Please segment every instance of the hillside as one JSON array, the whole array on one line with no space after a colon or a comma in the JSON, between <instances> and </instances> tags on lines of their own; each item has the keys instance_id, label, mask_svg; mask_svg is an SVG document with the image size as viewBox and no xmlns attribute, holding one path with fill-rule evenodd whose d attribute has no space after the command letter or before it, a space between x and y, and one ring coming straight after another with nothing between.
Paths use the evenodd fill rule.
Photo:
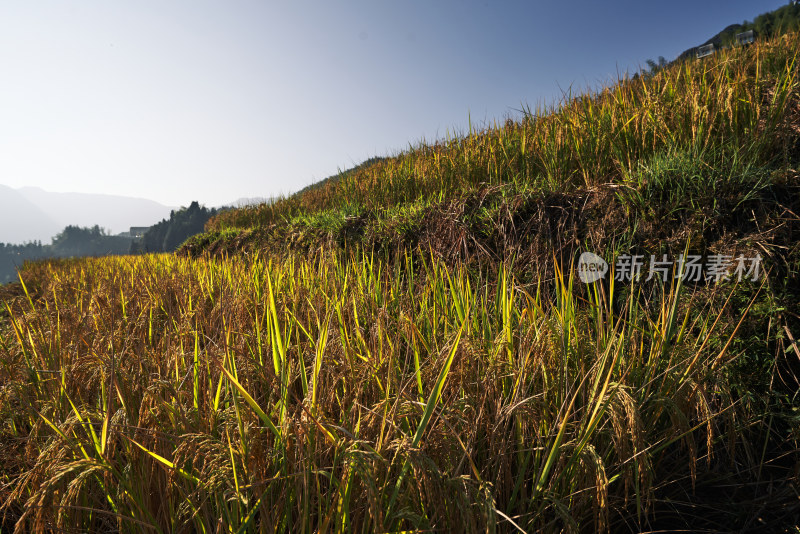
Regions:
<instances>
[{"instance_id":1,"label":"hillside","mask_svg":"<svg viewBox=\"0 0 800 534\"><path fill-rule=\"evenodd\" d=\"M0 243L20 243L24 241L42 241L46 242L59 231L60 227L58 223L39 207L32 203L19 192L6 186L0 185L0 225ZM24 229L24 238L20 231L20 227Z\"/></svg>"},{"instance_id":2,"label":"hillside","mask_svg":"<svg viewBox=\"0 0 800 534\"><path fill-rule=\"evenodd\" d=\"M789 33L744 49L724 50L706 61L670 66L649 79L623 80L605 90L561 103L556 113L530 109L523 120L485 128L465 137L444 139L389 158L337 180L270 205L223 214L207 224L207 233L184 246L183 254L192 257L262 254L273 258L324 250L386 258L409 253L435 259L454 269L466 265L476 272L493 273L513 263L515 279L524 286L558 278L559 268L567 271L582 251L599 251L614 269L623 254L673 258L688 252L706 260L719 255L764 258L770 290L740 289L734 298L743 305L751 298L753 309L728 310L747 317L733 343L749 354L746 364L736 368L737 379L769 398L777 389L794 394L799 367L790 355L797 347L784 336L800 331L796 302L800 299L800 217L800 94L797 75L798 35ZM720 296L709 294L714 284L703 282L694 298L714 302Z\"/></svg>"},{"instance_id":3,"label":"hillside","mask_svg":"<svg viewBox=\"0 0 800 534\"><path fill-rule=\"evenodd\" d=\"M736 34L753 30L755 38L770 38L777 35L782 35L800 30L800 5L791 3L770 12L764 13L756 17L752 22L748 21L729 25L706 41L681 53L677 59L680 61L694 59L699 47L704 45L713 44L716 50L734 46Z\"/></svg>"},{"instance_id":4,"label":"hillside","mask_svg":"<svg viewBox=\"0 0 800 534\"><path fill-rule=\"evenodd\" d=\"M25 266L22 283L0 288L0 470L3 531L228 532L795 532L800 522L800 400L800 310L800 35L791 33L659 70L509 121L372 162L276 202L219 213L177 254L42 262Z\"/></svg>"},{"instance_id":5,"label":"hillside","mask_svg":"<svg viewBox=\"0 0 800 534\"><path fill-rule=\"evenodd\" d=\"M487 128L466 137L447 139L403 153L269 205L223 213L209 222L206 235L185 246L184 252L195 256L204 253L308 251L347 243L375 251L430 250L451 260L498 262L515 258L518 268L537 274L555 250L568 257L578 248L591 246L600 251L611 244L649 254L677 252L691 236L692 247L705 254L733 247L764 247L784 269L796 259L794 218L790 218L778 233L763 232L763 225L798 212L796 171L798 114L794 60L797 38L793 34L746 49L724 51L710 61L669 68L650 79L625 80L594 95L586 95L561 104L560 111L530 110L524 120Z\"/></svg>"}]
</instances>

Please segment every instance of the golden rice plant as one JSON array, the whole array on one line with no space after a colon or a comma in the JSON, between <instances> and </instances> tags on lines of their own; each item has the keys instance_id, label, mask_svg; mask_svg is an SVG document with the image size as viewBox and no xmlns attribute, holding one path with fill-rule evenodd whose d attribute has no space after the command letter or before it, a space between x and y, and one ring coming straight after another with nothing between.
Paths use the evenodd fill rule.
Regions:
<instances>
[{"instance_id":1,"label":"golden rice plant","mask_svg":"<svg viewBox=\"0 0 800 534\"><path fill-rule=\"evenodd\" d=\"M658 503L657 484L691 475L717 459L755 463L743 430L758 418L737 401L726 380L727 344L737 326L719 320L723 310L717 300L695 302L681 285L656 289L645 298L632 286L626 296L614 284L577 289L570 270L534 287L519 285L509 267L484 276L407 254L388 259L354 253L347 255L321 254L313 258L194 260L163 255L62 261L28 266L16 293L5 297L0 322L0 404L4 526L18 531L222 532L479 531L571 531L615 529L626 523L644 525Z\"/></svg>"},{"instance_id":2,"label":"golden rice plant","mask_svg":"<svg viewBox=\"0 0 800 534\"><path fill-rule=\"evenodd\" d=\"M209 231L264 225L319 211L343 212L350 215L420 200L435 201L488 185L512 184L560 192L594 188L604 184L635 184L641 163L667 152L683 152L696 155L712 154L722 159L740 157L752 165L762 165L785 155L789 147L790 117L795 111L798 95L797 64L800 35L789 34L761 41L750 47L723 50L710 59L676 63L652 76L623 77L614 84L574 96L570 91L553 107L524 108L520 119L486 125L430 143L421 143L404 152L329 181L316 188L265 205L224 212L208 224Z\"/></svg>"}]
</instances>

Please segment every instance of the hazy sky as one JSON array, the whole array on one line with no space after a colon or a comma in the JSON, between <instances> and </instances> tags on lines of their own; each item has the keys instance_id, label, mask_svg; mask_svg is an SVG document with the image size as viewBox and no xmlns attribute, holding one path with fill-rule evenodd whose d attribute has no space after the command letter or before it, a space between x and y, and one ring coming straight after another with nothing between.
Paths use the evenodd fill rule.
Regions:
<instances>
[{"instance_id":1,"label":"hazy sky","mask_svg":"<svg viewBox=\"0 0 800 534\"><path fill-rule=\"evenodd\" d=\"M618 72L634 71L649 58L672 58L730 25L778 7L787 2L728 0L711 1L525 2L388 1L358 2L281 2L226 0L33 1L5 0L0 5L0 183L14 187L37 186L48 190L119 194L149 198L171 205L186 205L194 199L213 206L244 197L289 193L372 156L395 153L423 139L432 140L467 128L469 116L475 125L502 119L526 104L553 103L564 90L581 91L614 80Z\"/></svg>"}]
</instances>

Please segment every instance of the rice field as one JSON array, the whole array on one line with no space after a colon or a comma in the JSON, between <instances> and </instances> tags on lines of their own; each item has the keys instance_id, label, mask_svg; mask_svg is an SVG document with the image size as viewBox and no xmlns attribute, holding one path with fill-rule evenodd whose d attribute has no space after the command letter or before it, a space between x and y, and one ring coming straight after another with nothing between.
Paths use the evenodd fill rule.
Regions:
<instances>
[{"instance_id":1,"label":"rice field","mask_svg":"<svg viewBox=\"0 0 800 534\"><path fill-rule=\"evenodd\" d=\"M452 132L444 138L410 147L407 151L366 166L299 194L273 202L222 213L207 229L217 231L301 220L318 213L320 217L350 216L408 205L440 202L470 191L499 185L561 193L596 189L610 184L637 192L646 187L649 167L666 157L688 158L704 162L706 168L722 171L721 186L736 182L748 169L787 163L796 157L793 140L797 136L799 35L791 32L746 48L723 50L707 60L677 63L650 76L622 77L616 83L584 92L566 92L561 102L535 109L524 105L520 119L471 126L468 132Z\"/></svg>"},{"instance_id":2,"label":"rice field","mask_svg":"<svg viewBox=\"0 0 800 534\"><path fill-rule=\"evenodd\" d=\"M799 531L800 515L797 387L798 283L800 214L800 125L797 65L800 37L791 34L633 79L506 122L422 145L276 203L222 213L179 255L150 255L43 262L25 265L18 283L0 287L0 532L244 533L249 532L509 532ZM605 258L620 253L751 251L765 256L765 276L757 281L685 284L678 272L664 283L605 280L587 285L577 281L574 252L589 245ZM556 225L558 214L577 212L576 206L594 206Z\"/></svg>"},{"instance_id":3,"label":"rice field","mask_svg":"<svg viewBox=\"0 0 800 534\"><path fill-rule=\"evenodd\" d=\"M231 261L191 260L168 256L109 258L35 265L27 273L33 281L6 301L0 360L5 524L17 521L17 531L170 532L572 531L614 529L645 523L670 477L695 479L699 466L731 462L746 470L762 466L748 429L759 424L759 414L733 393L725 370L734 356L727 349L736 329L709 300L685 307L681 283L659 289L646 305L635 292L620 300L613 285L580 294L568 273L536 286L520 286L508 269L484 277L407 255L391 263L324 256L314 259Z\"/></svg>"}]
</instances>

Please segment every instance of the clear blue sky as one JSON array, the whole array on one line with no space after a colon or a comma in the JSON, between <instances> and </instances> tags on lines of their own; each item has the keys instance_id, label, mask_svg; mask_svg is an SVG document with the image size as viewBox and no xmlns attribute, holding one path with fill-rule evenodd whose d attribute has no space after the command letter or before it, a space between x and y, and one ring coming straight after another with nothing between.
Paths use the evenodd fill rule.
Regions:
<instances>
[{"instance_id":1,"label":"clear blue sky","mask_svg":"<svg viewBox=\"0 0 800 534\"><path fill-rule=\"evenodd\" d=\"M79 2L10 0L0 3L0 183L14 187L37 186L48 190L106 193L150 198L171 205L187 205L193 198L212 206L239 198L292 192L374 155L392 154L416 143L466 129L470 115L474 124L503 119L524 104L554 103L563 90L579 91L615 80L618 72L634 71L649 58L672 58L732 23L750 20L787 2L770 1L576 2L445 1L279 2L232 0L83 0Z\"/></svg>"}]
</instances>

